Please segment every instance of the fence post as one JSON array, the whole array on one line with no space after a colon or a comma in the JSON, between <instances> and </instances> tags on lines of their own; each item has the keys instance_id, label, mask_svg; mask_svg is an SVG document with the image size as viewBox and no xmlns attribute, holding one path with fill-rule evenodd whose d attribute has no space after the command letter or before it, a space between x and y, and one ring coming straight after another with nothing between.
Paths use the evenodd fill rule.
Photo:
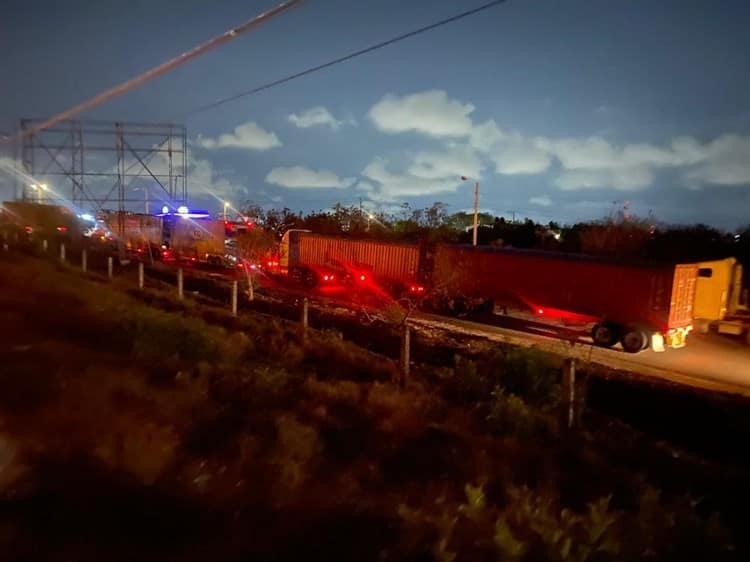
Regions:
<instances>
[{"instance_id":1,"label":"fence post","mask_svg":"<svg viewBox=\"0 0 750 562\"><path fill-rule=\"evenodd\" d=\"M60 261L64 263L66 260L66 254L65 245L66 244L62 243L60 245Z\"/></svg>"},{"instance_id":2,"label":"fence post","mask_svg":"<svg viewBox=\"0 0 750 562\"><path fill-rule=\"evenodd\" d=\"M81 260L81 264L82 272L85 273L87 272L87 253L86 248L82 249Z\"/></svg>"},{"instance_id":3,"label":"fence post","mask_svg":"<svg viewBox=\"0 0 750 562\"><path fill-rule=\"evenodd\" d=\"M46 239L45 238L42 242L42 251L46 253L48 249L48 243Z\"/></svg>"},{"instance_id":4,"label":"fence post","mask_svg":"<svg viewBox=\"0 0 750 562\"><path fill-rule=\"evenodd\" d=\"M180 266L180 268L178 268L177 276L178 294L178 299L182 300L184 298L183 281L183 270Z\"/></svg>"},{"instance_id":5,"label":"fence post","mask_svg":"<svg viewBox=\"0 0 750 562\"><path fill-rule=\"evenodd\" d=\"M144 287L144 266L143 262L138 262L138 287L141 291Z\"/></svg>"},{"instance_id":6,"label":"fence post","mask_svg":"<svg viewBox=\"0 0 750 562\"><path fill-rule=\"evenodd\" d=\"M232 283L231 294L231 308L233 316L237 316L238 294L238 281L235 279Z\"/></svg>"},{"instance_id":7,"label":"fence post","mask_svg":"<svg viewBox=\"0 0 750 562\"><path fill-rule=\"evenodd\" d=\"M108 260L108 278L111 280L113 277L113 257L109 255Z\"/></svg>"},{"instance_id":8,"label":"fence post","mask_svg":"<svg viewBox=\"0 0 750 562\"><path fill-rule=\"evenodd\" d=\"M576 370L574 358L569 358L564 361L563 368L562 384L563 398L562 402L564 426L567 429L573 429L576 425L577 418L576 415L576 397L575 393L576 381Z\"/></svg>"},{"instance_id":9,"label":"fence post","mask_svg":"<svg viewBox=\"0 0 750 562\"><path fill-rule=\"evenodd\" d=\"M303 335L303 340L307 337L308 324L308 314L309 302L306 296L303 300L302 306L301 319Z\"/></svg>"},{"instance_id":10,"label":"fence post","mask_svg":"<svg viewBox=\"0 0 750 562\"><path fill-rule=\"evenodd\" d=\"M403 335L401 345L400 361L401 370L399 384L402 388L405 387L409 374L410 364L410 327L406 324L403 325Z\"/></svg>"}]
</instances>

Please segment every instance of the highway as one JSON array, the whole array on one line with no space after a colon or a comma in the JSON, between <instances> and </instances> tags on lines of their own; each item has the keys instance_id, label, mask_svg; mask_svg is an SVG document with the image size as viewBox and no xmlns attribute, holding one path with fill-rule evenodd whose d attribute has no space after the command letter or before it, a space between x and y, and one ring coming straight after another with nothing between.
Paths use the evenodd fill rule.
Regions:
<instances>
[{"instance_id":1,"label":"highway","mask_svg":"<svg viewBox=\"0 0 750 562\"><path fill-rule=\"evenodd\" d=\"M516 318L493 315L480 322L419 313L410 322L416 327L444 330L522 346L533 346L552 352L588 361L608 367L662 380L706 390L731 393L750 397L750 346L738 341L713 334L690 333L685 348L656 352L649 350L636 354L629 354L617 348L607 349L593 346L586 332Z\"/></svg>"}]
</instances>

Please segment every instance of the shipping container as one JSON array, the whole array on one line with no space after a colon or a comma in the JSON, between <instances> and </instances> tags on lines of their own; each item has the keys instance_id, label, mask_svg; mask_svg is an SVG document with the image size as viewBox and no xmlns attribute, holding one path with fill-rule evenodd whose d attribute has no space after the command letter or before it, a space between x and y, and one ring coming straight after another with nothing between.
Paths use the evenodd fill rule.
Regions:
<instances>
[{"instance_id":1,"label":"shipping container","mask_svg":"<svg viewBox=\"0 0 750 562\"><path fill-rule=\"evenodd\" d=\"M433 277L433 290L469 299L486 299L500 306L524 308L540 318L595 323L592 333L597 344L610 346L620 340L628 351L637 351L639 340L643 348L649 339L656 349L662 348L662 341L676 348L684 345L686 334L692 329L693 307L698 266L694 264L666 265L619 263L589 256L522 250L443 245L437 247Z\"/></svg>"},{"instance_id":2,"label":"shipping container","mask_svg":"<svg viewBox=\"0 0 750 562\"><path fill-rule=\"evenodd\" d=\"M314 234L307 232L296 232L291 235L288 263L292 266L322 267L331 269L360 281L371 281L380 285L385 289L398 292L405 291L419 283L420 261L420 248L416 245L386 243L381 241L348 239Z\"/></svg>"}]
</instances>

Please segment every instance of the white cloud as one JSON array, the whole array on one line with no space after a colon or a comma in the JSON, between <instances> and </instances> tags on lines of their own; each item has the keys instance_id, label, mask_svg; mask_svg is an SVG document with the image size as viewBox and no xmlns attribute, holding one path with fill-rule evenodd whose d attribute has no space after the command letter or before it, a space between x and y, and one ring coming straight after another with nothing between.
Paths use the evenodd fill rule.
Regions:
<instances>
[{"instance_id":1,"label":"white cloud","mask_svg":"<svg viewBox=\"0 0 750 562\"><path fill-rule=\"evenodd\" d=\"M441 151L423 151L416 154L413 162L409 168L408 173L418 178L429 179L437 179L450 178L457 179L463 176L480 179L483 166L475 151L468 145L452 145Z\"/></svg>"},{"instance_id":2,"label":"white cloud","mask_svg":"<svg viewBox=\"0 0 750 562\"><path fill-rule=\"evenodd\" d=\"M460 178L455 176L449 178L433 179L418 177L408 173L404 174L392 173L387 168L387 162L382 159L375 159L367 165L361 174L377 185L377 190L369 193L369 197L374 200L387 201L431 194L455 191L461 182Z\"/></svg>"},{"instance_id":3,"label":"white cloud","mask_svg":"<svg viewBox=\"0 0 750 562\"><path fill-rule=\"evenodd\" d=\"M699 188L703 185L750 185L750 136L724 135L704 144L691 137L676 137L664 145L645 143L616 144L600 136L574 138L530 137L504 130L492 119L475 126L471 118L475 106L450 98L443 90L430 90L400 97L390 93L370 109L369 117L378 129L387 133L417 132L437 138L467 139L468 146L449 145L442 151L420 151L404 174L391 174L387 185L412 185L415 191L443 189L453 184L452 175L479 175L488 159L494 164L496 173L504 175L538 175L559 167L559 172L552 182L563 190L593 189L644 190L653 184L659 171L667 169L678 170L689 188ZM431 188L417 180L437 180L437 187ZM395 189L386 188L383 192L395 195ZM613 108L603 107L600 112L608 112Z\"/></svg>"},{"instance_id":4,"label":"white cloud","mask_svg":"<svg viewBox=\"0 0 750 562\"><path fill-rule=\"evenodd\" d=\"M717 185L750 185L750 136L723 135L713 141L702 146L697 143L691 144L688 139L683 141L680 145L684 152L694 157L700 163L694 168L687 172L686 176L689 181ZM702 159L698 160L697 155L704 155Z\"/></svg>"},{"instance_id":5,"label":"white cloud","mask_svg":"<svg viewBox=\"0 0 750 562\"><path fill-rule=\"evenodd\" d=\"M355 124L354 120L339 120L334 117L327 108L321 106L317 106L304 111L299 114L292 114L287 117L291 123L300 128L308 128L316 126L327 126L335 130L346 124Z\"/></svg>"},{"instance_id":6,"label":"white cloud","mask_svg":"<svg viewBox=\"0 0 750 562\"><path fill-rule=\"evenodd\" d=\"M190 185L190 193L192 197L198 195L202 192L213 196L220 200L232 199L236 199L238 195L246 193L246 189L242 186L236 184L216 170L211 162L205 159L191 158L189 161L189 168L188 172Z\"/></svg>"},{"instance_id":7,"label":"white cloud","mask_svg":"<svg viewBox=\"0 0 750 562\"><path fill-rule=\"evenodd\" d=\"M544 206L552 206L553 202L550 197L546 196L538 196L529 198L528 202L533 205Z\"/></svg>"},{"instance_id":8,"label":"white cloud","mask_svg":"<svg viewBox=\"0 0 750 562\"><path fill-rule=\"evenodd\" d=\"M272 148L282 146L281 142L275 133L267 131L254 122L247 122L236 127L232 133L221 134L218 138L203 137L199 136L196 142L198 146L208 149L227 148L238 148L263 151Z\"/></svg>"},{"instance_id":9,"label":"white cloud","mask_svg":"<svg viewBox=\"0 0 750 562\"><path fill-rule=\"evenodd\" d=\"M387 94L370 109L368 116L378 129L387 133L417 132L436 137L465 137L471 133L473 125L470 115L476 108L471 104L465 104L457 100L450 99L444 90L430 90L400 97L393 94Z\"/></svg>"},{"instance_id":10,"label":"white cloud","mask_svg":"<svg viewBox=\"0 0 750 562\"><path fill-rule=\"evenodd\" d=\"M505 133L499 128L494 120L489 120L481 124L473 127L470 133L470 144L477 149L484 152L488 152L498 145L502 141L506 138Z\"/></svg>"},{"instance_id":11,"label":"white cloud","mask_svg":"<svg viewBox=\"0 0 750 562\"><path fill-rule=\"evenodd\" d=\"M360 181L355 185L355 189L366 192L371 192L375 190L375 186L371 183L366 181Z\"/></svg>"},{"instance_id":12,"label":"white cloud","mask_svg":"<svg viewBox=\"0 0 750 562\"><path fill-rule=\"evenodd\" d=\"M585 189L612 188L623 191L635 191L644 189L650 186L654 179L653 171L647 167L635 167L631 168L599 169L581 169L564 171L554 180L554 184L566 191Z\"/></svg>"},{"instance_id":13,"label":"white cloud","mask_svg":"<svg viewBox=\"0 0 750 562\"><path fill-rule=\"evenodd\" d=\"M288 188L346 188L351 186L355 183L355 178L341 178L333 172L328 170L316 170L302 166L295 166L291 167L278 167L271 170L266 177L266 182Z\"/></svg>"},{"instance_id":14,"label":"white cloud","mask_svg":"<svg viewBox=\"0 0 750 562\"><path fill-rule=\"evenodd\" d=\"M524 175L539 174L545 172L549 167L552 161L549 153L537 147L531 142L521 139L517 139L503 144L495 150L491 157L496 166L496 172L505 175Z\"/></svg>"}]
</instances>

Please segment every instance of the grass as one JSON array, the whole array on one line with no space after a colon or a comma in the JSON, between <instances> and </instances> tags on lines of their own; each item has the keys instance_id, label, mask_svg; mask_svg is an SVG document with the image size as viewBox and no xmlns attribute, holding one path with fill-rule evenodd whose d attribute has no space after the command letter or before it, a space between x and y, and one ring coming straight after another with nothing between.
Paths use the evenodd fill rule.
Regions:
<instances>
[{"instance_id":1,"label":"grass","mask_svg":"<svg viewBox=\"0 0 750 562\"><path fill-rule=\"evenodd\" d=\"M661 494L647 476L649 467L632 455L627 469L582 437L563 435L556 426L560 365L554 356L509 348L469 360L461 357L443 370L421 367L403 390L393 383L396 362L370 353L330 332L310 331L303 340L296 324L258 314L231 315L187 301L179 302L160 289L131 295L122 285L86 280L38 261L1 261L0 292L0 361L0 549L9 559L86 560L172 559L177 560L298 560L302 558L337 560L626 560L732 559L735 540L710 508L676 490Z\"/></svg>"}]
</instances>

